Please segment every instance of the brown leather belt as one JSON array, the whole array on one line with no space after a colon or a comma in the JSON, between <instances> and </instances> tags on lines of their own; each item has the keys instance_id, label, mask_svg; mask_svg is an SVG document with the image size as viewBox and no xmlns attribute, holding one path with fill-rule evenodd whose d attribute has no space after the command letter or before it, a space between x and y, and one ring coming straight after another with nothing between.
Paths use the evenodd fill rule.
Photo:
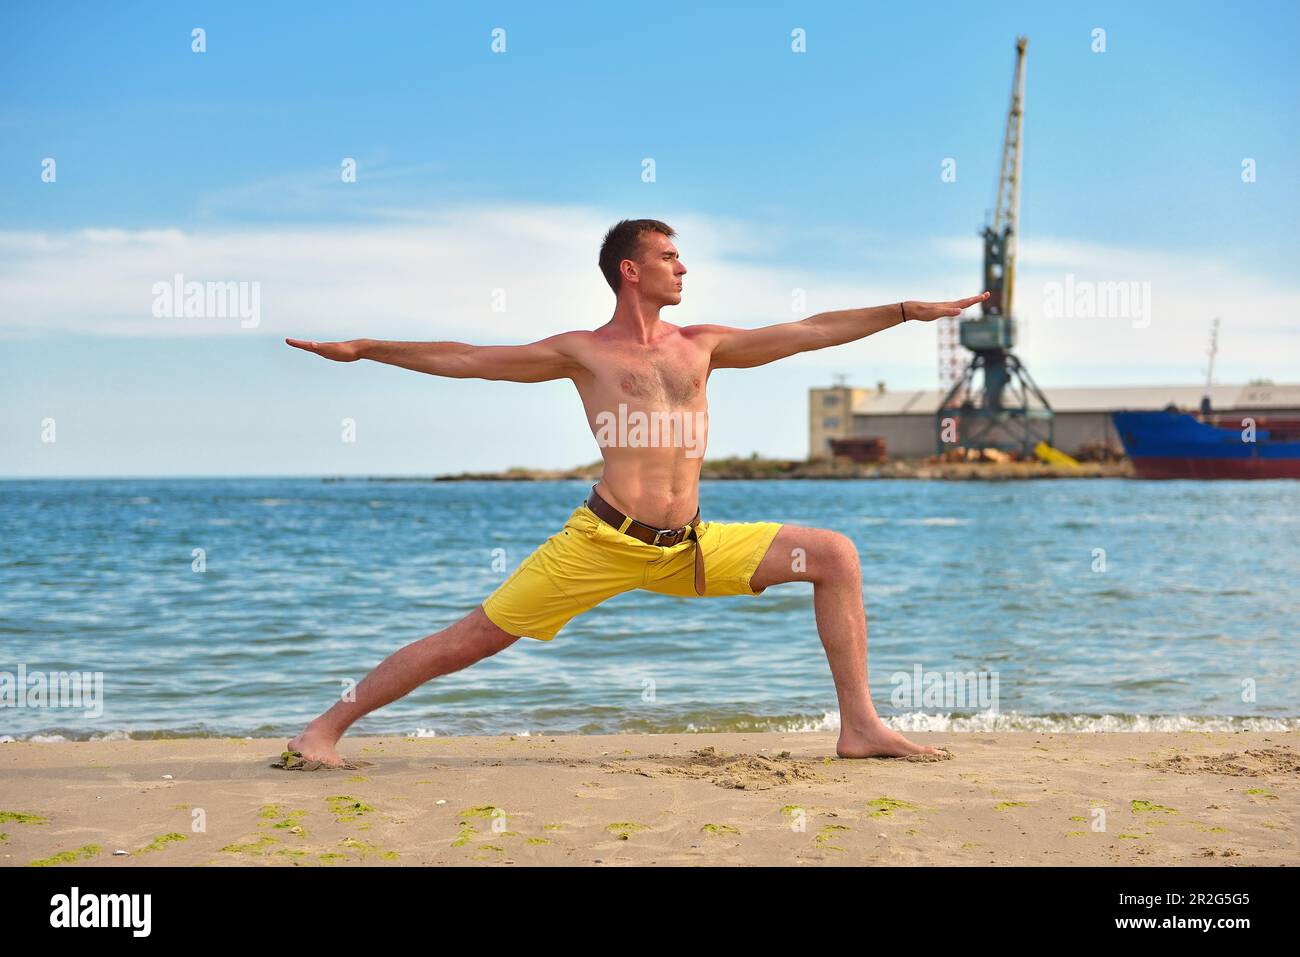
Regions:
<instances>
[{"instance_id":1,"label":"brown leather belt","mask_svg":"<svg viewBox=\"0 0 1300 957\"><path fill-rule=\"evenodd\" d=\"M699 543L697 526L701 524L700 511L698 507L694 516L685 527L673 529L659 529L654 526L629 518L598 495L595 484L585 504L597 516L621 532L647 544L663 547L671 547L689 538L694 538L694 586L697 594L703 596L705 589L704 558Z\"/></svg>"}]
</instances>

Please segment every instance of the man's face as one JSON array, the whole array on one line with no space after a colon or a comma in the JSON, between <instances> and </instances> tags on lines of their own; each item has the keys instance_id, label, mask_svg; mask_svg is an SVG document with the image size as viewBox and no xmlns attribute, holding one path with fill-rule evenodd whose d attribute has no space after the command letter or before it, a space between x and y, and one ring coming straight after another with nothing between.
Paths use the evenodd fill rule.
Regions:
<instances>
[{"instance_id":1,"label":"man's face","mask_svg":"<svg viewBox=\"0 0 1300 957\"><path fill-rule=\"evenodd\" d=\"M641 254L637 263L638 293L642 300L657 305L678 305L682 299L682 278L687 271L680 261L676 247L668 237L658 232L648 232L642 235Z\"/></svg>"}]
</instances>

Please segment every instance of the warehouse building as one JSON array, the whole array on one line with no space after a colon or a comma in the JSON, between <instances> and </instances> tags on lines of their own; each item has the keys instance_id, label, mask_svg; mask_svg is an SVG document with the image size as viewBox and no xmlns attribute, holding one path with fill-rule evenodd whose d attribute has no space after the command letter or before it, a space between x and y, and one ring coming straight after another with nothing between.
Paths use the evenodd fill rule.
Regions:
<instances>
[{"instance_id":1,"label":"warehouse building","mask_svg":"<svg viewBox=\"0 0 1300 957\"><path fill-rule=\"evenodd\" d=\"M1216 385L1207 389L1204 385L1064 388L1043 390L1054 412L1055 446L1071 455L1096 442L1123 451L1109 414L1118 410L1161 410L1172 404L1188 411L1199 409L1203 396L1209 395L1213 411L1277 415L1300 415L1300 384L1253 384L1244 386ZM936 454L936 413L944 396L938 389L889 391L883 382L874 389L839 384L810 390L810 459L831 457L831 439L875 437L883 439L886 453L892 458L920 458Z\"/></svg>"}]
</instances>

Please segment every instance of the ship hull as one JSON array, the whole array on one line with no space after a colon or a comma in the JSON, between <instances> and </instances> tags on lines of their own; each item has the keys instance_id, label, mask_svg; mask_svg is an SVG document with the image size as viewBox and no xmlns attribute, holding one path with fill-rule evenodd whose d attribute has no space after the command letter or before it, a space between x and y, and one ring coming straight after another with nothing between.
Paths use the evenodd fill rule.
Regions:
<instances>
[{"instance_id":1,"label":"ship hull","mask_svg":"<svg viewBox=\"0 0 1300 957\"><path fill-rule=\"evenodd\" d=\"M1144 479L1300 479L1300 441L1279 441L1278 436L1266 429L1246 430L1216 427L1185 413L1165 411L1161 412L1114 412L1112 417L1136 475Z\"/></svg>"},{"instance_id":2,"label":"ship hull","mask_svg":"<svg viewBox=\"0 0 1300 957\"><path fill-rule=\"evenodd\" d=\"M1261 459L1243 460L1136 456L1130 458L1137 478L1149 479L1300 479L1300 459L1265 460Z\"/></svg>"}]
</instances>

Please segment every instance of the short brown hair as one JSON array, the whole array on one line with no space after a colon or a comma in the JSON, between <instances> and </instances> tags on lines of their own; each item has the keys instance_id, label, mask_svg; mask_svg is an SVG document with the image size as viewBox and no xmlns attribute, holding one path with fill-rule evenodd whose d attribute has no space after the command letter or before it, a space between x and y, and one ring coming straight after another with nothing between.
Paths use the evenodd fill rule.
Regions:
<instances>
[{"instance_id":1,"label":"short brown hair","mask_svg":"<svg viewBox=\"0 0 1300 957\"><path fill-rule=\"evenodd\" d=\"M622 220L610 229L604 237L598 260L599 267L617 297L622 281L620 265L624 259L637 260L640 254L643 232L656 231L670 238L676 235L673 229L661 221L649 219Z\"/></svg>"}]
</instances>

